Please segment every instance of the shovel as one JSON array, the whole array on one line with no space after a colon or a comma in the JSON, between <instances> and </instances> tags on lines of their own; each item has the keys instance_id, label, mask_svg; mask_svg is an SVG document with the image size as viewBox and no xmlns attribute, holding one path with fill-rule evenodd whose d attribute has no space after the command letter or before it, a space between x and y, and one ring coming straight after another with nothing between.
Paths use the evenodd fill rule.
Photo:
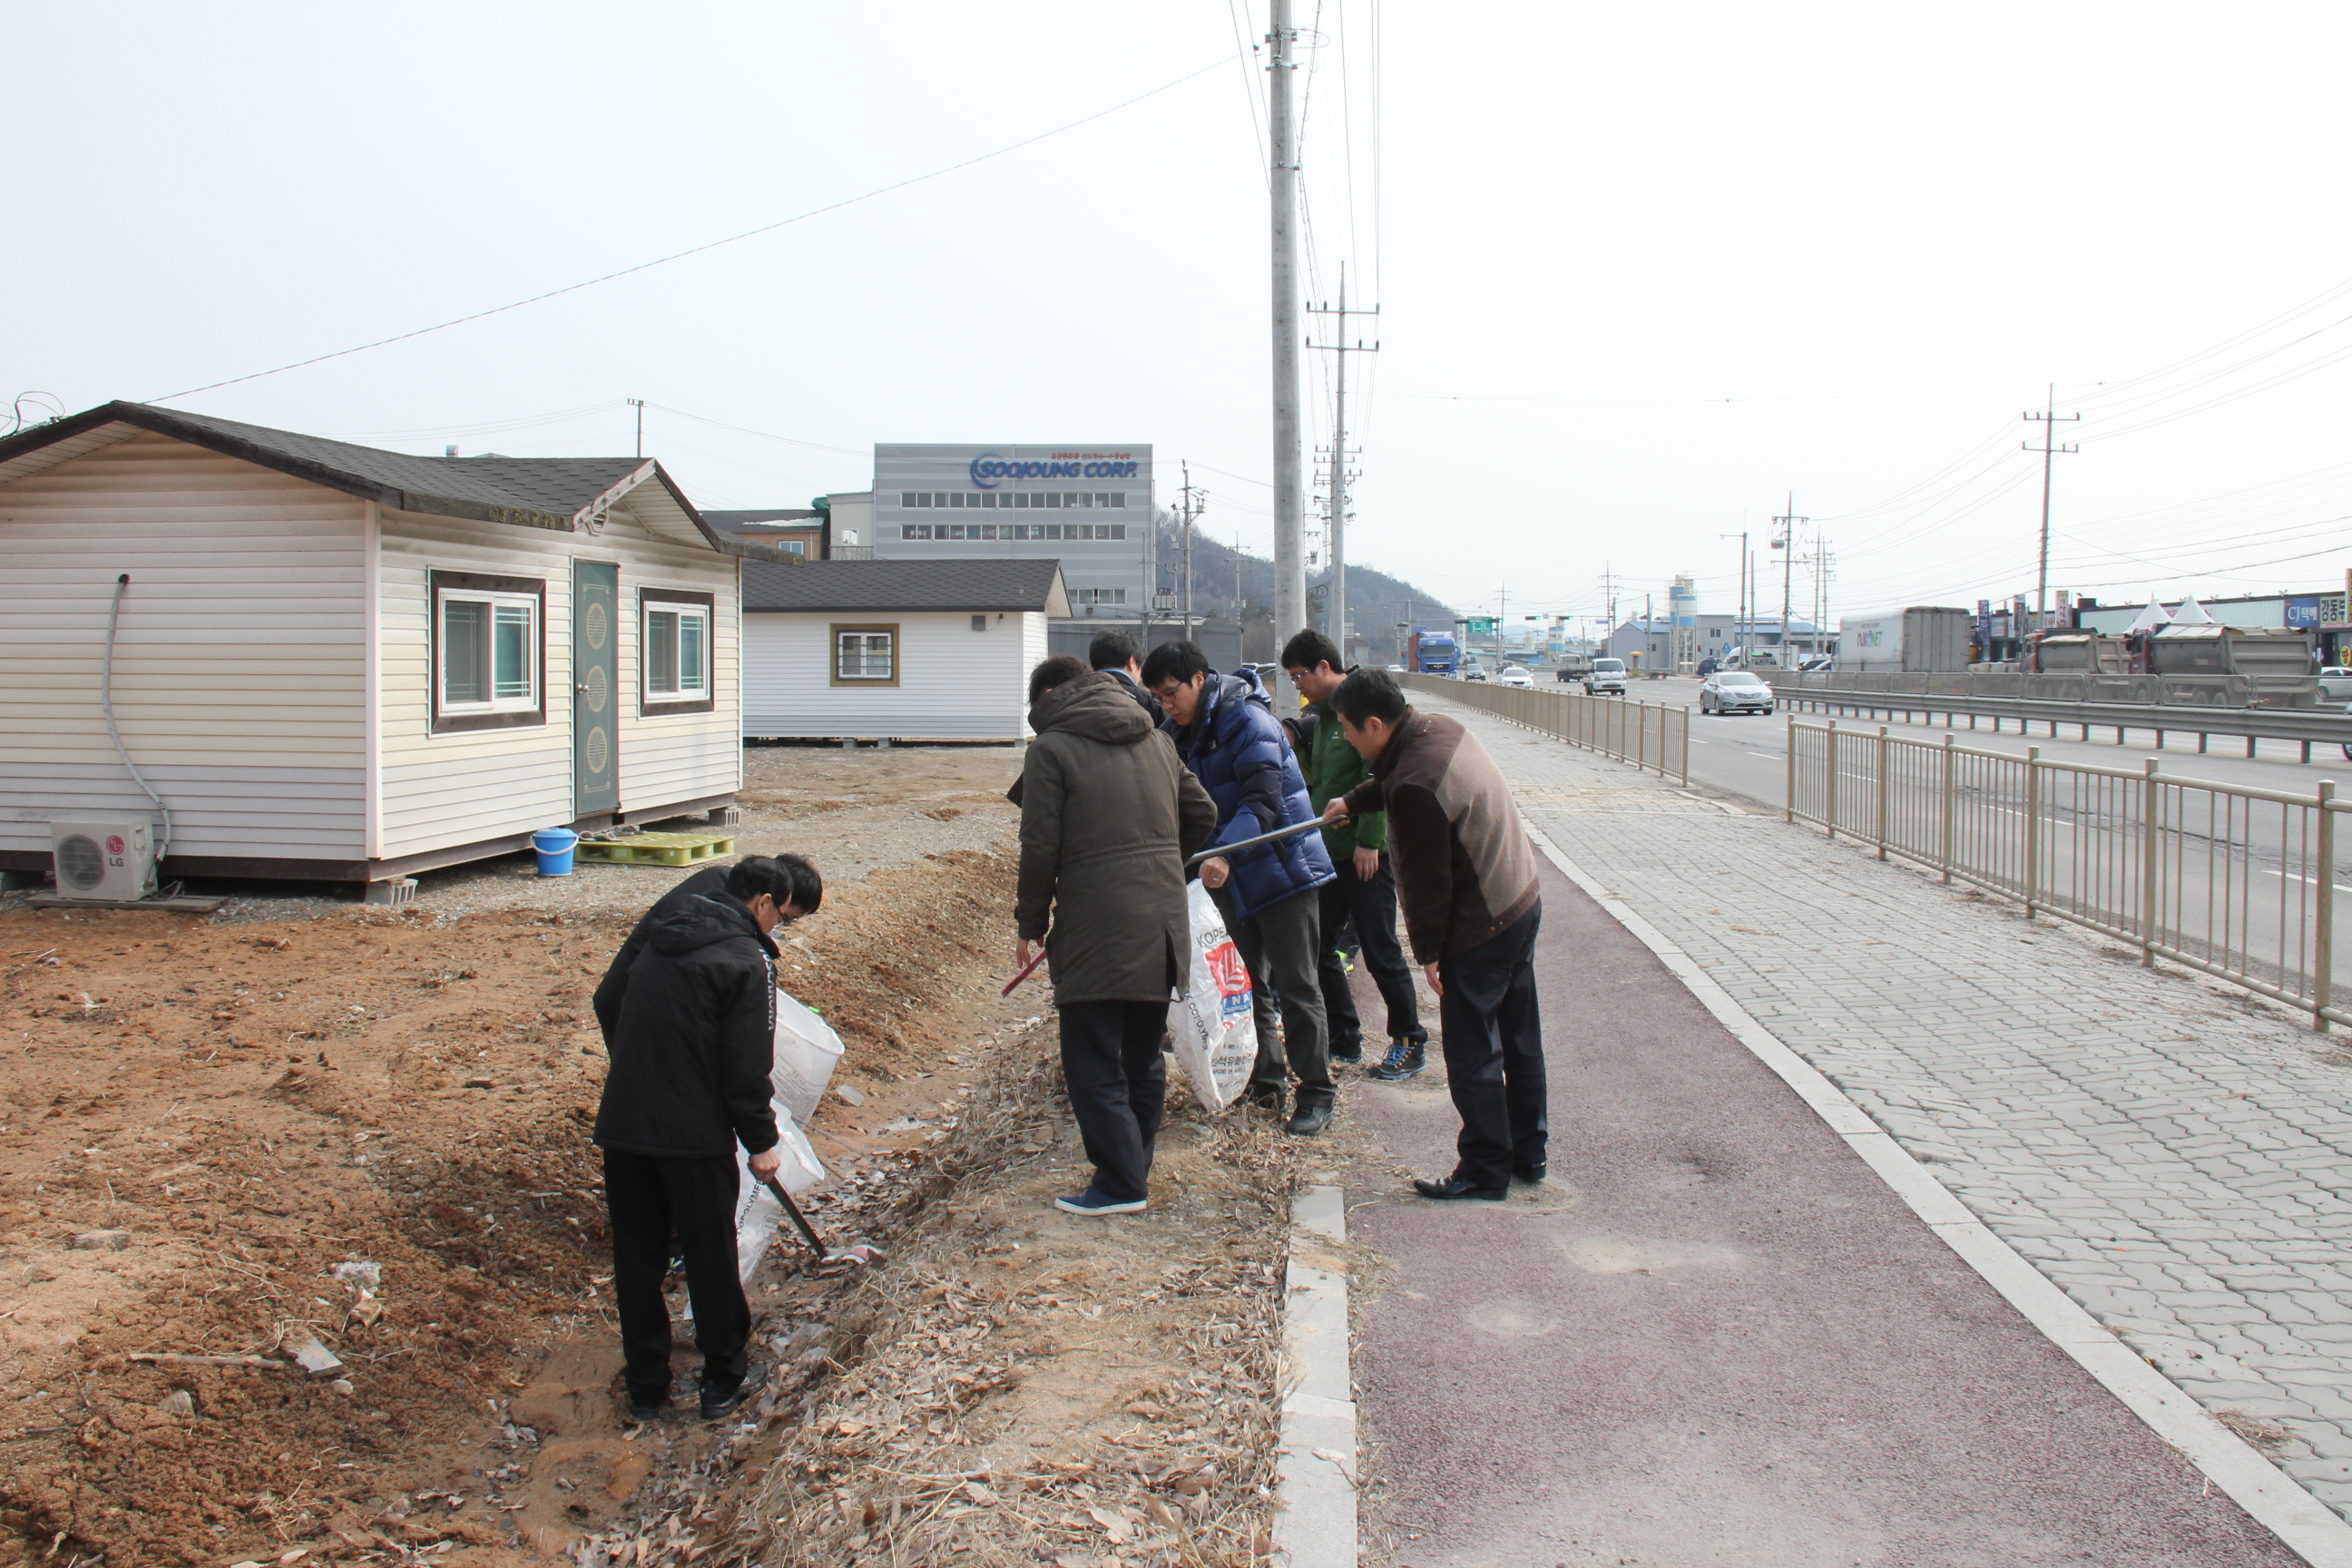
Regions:
<instances>
[{"instance_id":1,"label":"shovel","mask_svg":"<svg viewBox=\"0 0 2352 1568\"><path fill-rule=\"evenodd\" d=\"M1205 849L1189 858L1185 863L1188 868L1195 868L1213 858L1229 857L1235 852L1269 845L1307 832L1319 830L1327 826L1343 826L1350 819L1343 817L1328 823L1319 816L1305 822L1289 826L1258 836Z\"/></svg>"},{"instance_id":2,"label":"shovel","mask_svg":"<svg viewBox=\"0 0 2352 1568\"><path fill-rule=\"evenodd\" d=\"M870 1267L881 1261L887 1256L881 1248L863 1244L840 1251L828 1248L816 1234L780 1181L772 1176L764 1179L764 1184L782 1205L796 1229L816 1257L820 1272L836 1272L850 1268Z\"/></svg>"}]
</instances>

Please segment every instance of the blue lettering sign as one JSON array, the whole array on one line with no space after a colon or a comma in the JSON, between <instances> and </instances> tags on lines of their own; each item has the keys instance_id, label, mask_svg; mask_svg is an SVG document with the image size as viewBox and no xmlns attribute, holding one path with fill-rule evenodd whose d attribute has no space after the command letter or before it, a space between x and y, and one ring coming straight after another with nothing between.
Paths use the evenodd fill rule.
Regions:
<instances>
[{"instance_id":1,"label":"blue lettering sign","mask_svg":"<svg viewBox=\"0 0 2352 1568\"><path fill-rule=\"evenodd\" d=\"M1075 461L1005 460L992 451L977 455L969 464L968 474L972 484L981 489L993 489L1005 479L1086 478L1134 479L1139 472L1139 461L1096 461L1081 463Z\"/></svg>"},{"instance_id":2,"label":"blue lettering sign","mask_svg":"<svg viewBox=\"0 0 2352 1568\"><path fill-rule=\"evenodd\" d=\"M2284 625L2289 627L2308 629L2317 627L2321 623L2319 600L2315 596L2287 599L2284 608Z\"/></svg>"}]
</instances>

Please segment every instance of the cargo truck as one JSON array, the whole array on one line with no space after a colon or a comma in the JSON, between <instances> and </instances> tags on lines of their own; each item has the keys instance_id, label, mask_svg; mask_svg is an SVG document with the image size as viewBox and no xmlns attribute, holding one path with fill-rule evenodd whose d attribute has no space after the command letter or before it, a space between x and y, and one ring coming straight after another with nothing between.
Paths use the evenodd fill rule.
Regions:
<instances>
[{"instance_id":1,"label":"cargo truck","mask_svg":"<svg viewBox=\"0 0 2352 1568\"><path fill-rule=\"evenodd\" d=\"M1962 673L1969 668L1971 618L1969 611L1957 607L1911 606L1877 615L1843 617L1835 668L1840 671L1891 673Z\"/></svg>"},{"instance_id":2,"label":"cargo truck","mask_svg":"<svg viewBox=\"0 0 2352 1568\"><path fill-rule=\"evenodd\" d=\"M1451 632L1416 629L1410 634L1406 660L1409 669L1420 673L1451 676L1456 671L1459 648Z\"/></svg>"}]
</instances>

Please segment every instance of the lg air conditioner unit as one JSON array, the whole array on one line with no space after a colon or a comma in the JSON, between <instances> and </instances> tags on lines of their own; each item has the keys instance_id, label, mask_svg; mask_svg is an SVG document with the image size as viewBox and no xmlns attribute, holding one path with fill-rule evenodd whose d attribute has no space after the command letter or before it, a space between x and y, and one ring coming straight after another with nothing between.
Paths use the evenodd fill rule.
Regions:
<instances>
[{"instance_id":1,"label":"lg air conditioner unit","mask_svg":"<svg viewBox=\"0 0 2352 1568\"><path fill-rule=\"evenodd\" d=\"M64 898L100 900L134 900L152 896L158 884L150 819L133 818L56 820L51 823L56 892Z\"/></svg>"}]
</instances>

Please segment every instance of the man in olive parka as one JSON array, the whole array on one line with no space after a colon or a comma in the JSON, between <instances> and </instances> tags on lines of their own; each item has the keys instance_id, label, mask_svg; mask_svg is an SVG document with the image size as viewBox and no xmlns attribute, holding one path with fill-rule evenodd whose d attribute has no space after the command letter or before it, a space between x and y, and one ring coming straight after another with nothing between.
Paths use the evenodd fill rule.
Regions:
<instances>
[{"instance_id":1,"label":"man in olive parka","mask_svg":"<svg viewBox=\"0 0 2352 1568\"><path fill-rule=\"evenodd\" d=\"M1187 971L1190 937L1183 858L1206 844L1216 825L1216 807L1166 738L1116 678L1065 655L1043 662L1031 676L1029 724L1034 731L1020 785L1021 853L1016 901L1018 963L1027 965L1033 943L1045 940L1057 1006L1066 1085L1096 1176L1085 1194L1055 1200L1066 1212L1098 1215L1140 1211L1166 1091L1161 1044L1171 996Z\"/></svg>"}]
</instances>

